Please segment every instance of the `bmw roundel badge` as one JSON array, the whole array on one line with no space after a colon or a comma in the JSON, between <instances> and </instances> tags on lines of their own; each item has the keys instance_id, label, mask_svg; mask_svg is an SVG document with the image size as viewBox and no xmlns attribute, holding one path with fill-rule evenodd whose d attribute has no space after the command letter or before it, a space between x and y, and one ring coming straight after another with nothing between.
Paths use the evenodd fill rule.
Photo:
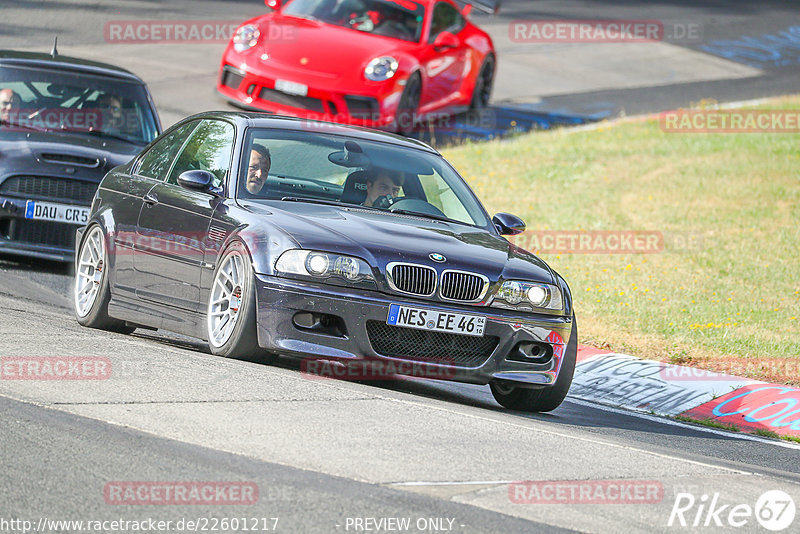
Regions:
<instances>
[{"instance_id":1,"label":"bmw roundel badge","mask_svg":"<svg viewBox=\"0 0 800 534\"><path fill-rule=\"evenodd\" d=\"M431 253L429 256L431 260L438 263L442 263L446 261L446 257L441 254L435 253Z\"/></svg>"}]
</instances>

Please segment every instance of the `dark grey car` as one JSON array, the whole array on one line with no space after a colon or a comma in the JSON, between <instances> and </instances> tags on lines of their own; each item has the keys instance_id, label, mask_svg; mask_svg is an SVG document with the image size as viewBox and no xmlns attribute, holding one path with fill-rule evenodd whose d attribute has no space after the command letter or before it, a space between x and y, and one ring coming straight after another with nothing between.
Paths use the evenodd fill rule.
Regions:
<instances>
[{"instance_id":1,"label":"dark grey car","mask_svg":"<svg viewBox=\"0 0 800 534\"><path fill-rule=\"evenodd\" d=\"M75 229L88 221L90 202L101 179L111 169L129 161L159 134L161 128L154 104L144 82L132 73L114 66L65 56L0 50L0 252L60 261L71 261L74 253Z\"/></svg>"},{"instance_id":2,"label":"dark grey car","mask_svg":"<svg viewBox=\"0 0 800 534\"><path fill-rule=\"evenodd\" d=\"M577 329L567 282L538 257L509 243L502 235L524 231L522 220L504 213L491 218L460 176L436 151L420 142L368 130L248 113L217 113L192 116L169 129L131 162L108 173L94 198L89 224L79 232L74 299L77 321L86 326L127 332L137 327L160 328L208 340L213 353L238 358L272 357L281 354L304 357L308 372L322 360L349 369L369 363L395 373L491 385L496 399L507 408L544 412L558 407L569 389L576 360ZM381 183L390 193L379 196Z\"/></svg>"}]
</instances>

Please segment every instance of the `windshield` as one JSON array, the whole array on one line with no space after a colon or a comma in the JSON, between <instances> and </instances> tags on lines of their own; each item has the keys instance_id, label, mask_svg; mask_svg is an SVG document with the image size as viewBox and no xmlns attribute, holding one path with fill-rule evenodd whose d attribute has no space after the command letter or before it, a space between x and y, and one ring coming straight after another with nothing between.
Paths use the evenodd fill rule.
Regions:
<instances>
[{"instance_id":1,"label":"windshield","mask_svg":"<svg viewBox=\"0 0 800 534\"><path fill-rule=\"evenodd\" d=\"M293 0L283 9L282 14L314 19L327 23L360 31L414 42L418 42L421 38L424 15L424 7L411 0Z\"/></svg>"},{"instance_id":2,"label":"windshield","mask_svg":"<svg viewBox=\"0 0 800 534\"><path fill-rule=\"evenodd\" d=\"M17 129L29 130L69 132L111 137L138 144L146 144L153 140L158 133L157 124L144 87L138 84L86 74L36 68L0 66L0 132Z\"/></svg>"},{"instance_id":3,"label":"windshield","mask_svg":"<svg viewBox=\"0 0 800 534\"><path fill-rule=\"evenodd\" d=\"M247 136L237 194L241 198L304 201L341 204L452 221L485 228L492 226L483 209L462 179L440 155L383 143L351 139L319 133L258 129L250 129Z\"/></svg>"}]
</instances>

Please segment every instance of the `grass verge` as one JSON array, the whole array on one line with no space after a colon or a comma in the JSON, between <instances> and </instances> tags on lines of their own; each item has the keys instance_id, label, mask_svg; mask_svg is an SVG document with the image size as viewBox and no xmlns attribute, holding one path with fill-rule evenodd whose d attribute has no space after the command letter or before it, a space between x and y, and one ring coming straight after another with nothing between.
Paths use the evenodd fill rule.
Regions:
<instances>
[{"instance_id":1,"label":"grass verge","mask_svg":"<svg viewBox=\"0 0 800 534\"><path fill-rule=\"evenodd\" d=\"M511 240L530 250L532 231L650 231L663 236L663 250L653 254L540 254L567 279L573 291L583 343L653 359L696 366L764 380L800 385L800 162L800 134L739 133L733 134L664 133L656 119L601 125L595 129L539 132L507 140L448 148L444 154L464 176L491 212L513 212L527 221L529 232ZM800 110L800 96L774 99L761 108Z\"/></svg>"}]
</instances>

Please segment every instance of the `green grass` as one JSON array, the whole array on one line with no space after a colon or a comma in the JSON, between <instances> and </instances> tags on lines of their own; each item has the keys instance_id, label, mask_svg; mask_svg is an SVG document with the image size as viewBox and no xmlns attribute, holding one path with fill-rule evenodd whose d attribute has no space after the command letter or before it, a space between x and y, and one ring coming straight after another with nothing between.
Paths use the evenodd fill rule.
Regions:
<instances>
[{"instance_id":1,"label":"green grass","mask_svg":"<svg viewBox=\"0 0 800 534\"><path fill-rule=\"evenodd\" d=\"M734 424L722 423L712 418L702 419L694 419L690 417L682 416L679 415L674 418L679 421L701 425L713 428L721 429L734 432L739 432L740 428Z\"/></svg>"},{"instance_id":2,"label":"green grass","mask_svg":"<svg viewBox=\"0 0 800 534\"><path fill-rule=\"evenodd\" d=\"M800 134L703 134L662 132L656 119L602 125L595 130L538 132L506 140L445 149L444 155L456 166L491 212L507 211L523 217L530 230L639 230L661 232L665 237L665 251L655 254L541 254L566 279L572 288L581 331L581 342L660 360L697 365L724 371L769 358L774 364L763 370L750 366L752 376L800 385L797 363L800 353ZM800 96L771 101L765 108L800 110ZM531 242L523 236L521 246Z\"/></svg>"}]
</instances>

